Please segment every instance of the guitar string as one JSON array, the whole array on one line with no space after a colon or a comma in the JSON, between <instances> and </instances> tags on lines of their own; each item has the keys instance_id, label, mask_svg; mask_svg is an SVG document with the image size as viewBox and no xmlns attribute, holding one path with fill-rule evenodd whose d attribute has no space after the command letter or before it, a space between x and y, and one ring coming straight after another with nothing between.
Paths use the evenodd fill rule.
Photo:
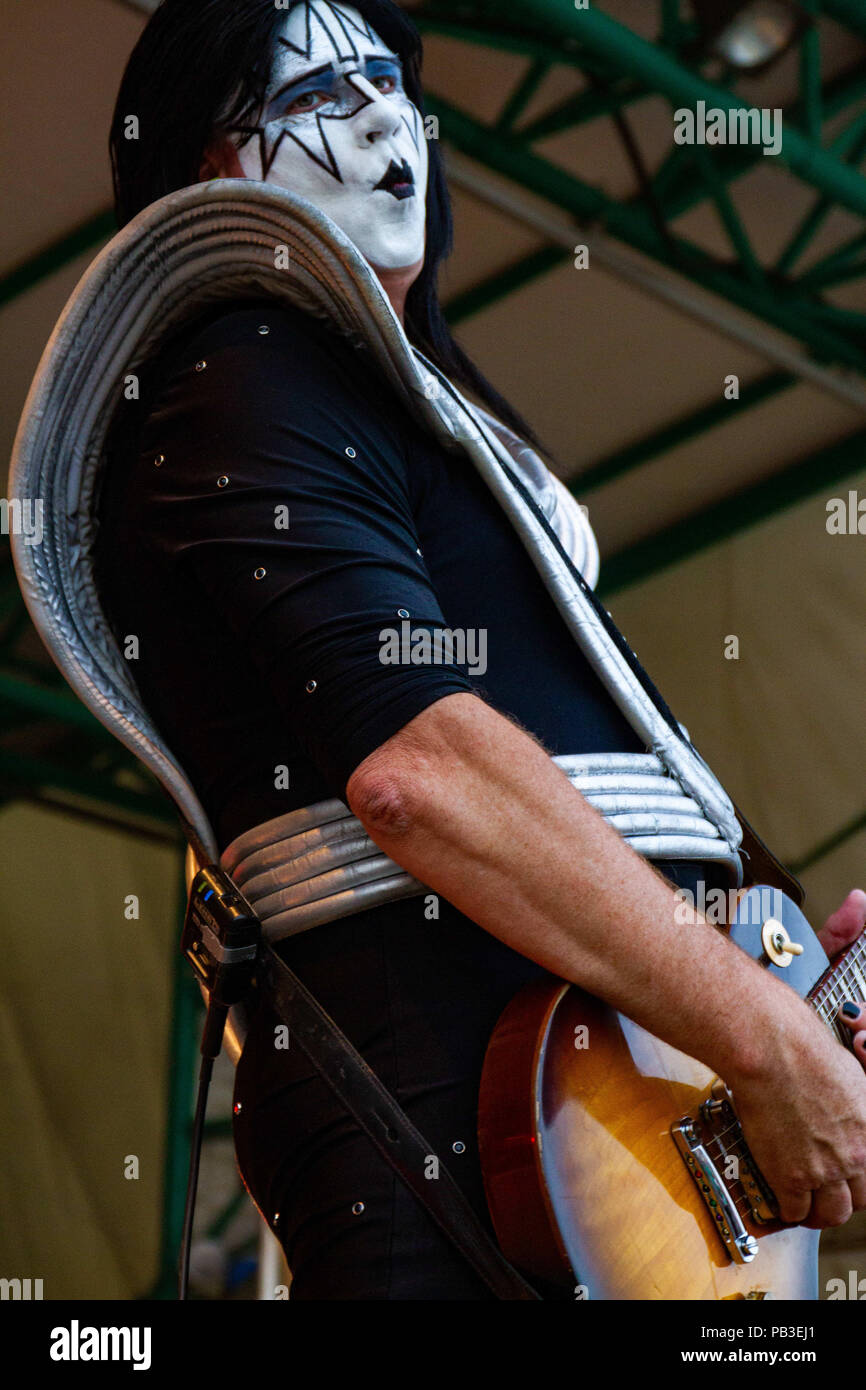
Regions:
<instances>
[{"instance_id":1,"label":"guitar string","mask_svg":"<svg viewBox=\"0 0 866 1390\"><path fill-rule=\"evenodd\" d=\"M840 1040L845 1036L844 1028L836 1022L835 1016L841 1003L845 1001L841 995L862 1003L866 994L866 979L860 967L864 948L864 943L862 937L846 954L835 968L832 974L816 994L808 1002L812 1003L822 1020L829 1025ZM832 1000L832 1016L829 1009Z\"/></svg>"},{"instance_id":2,"label":"guitar string","mask_svg":"<svg viewBox=\"0 0 866 1390\"><path fill-rule=\"evenodd\" d=\"M846 978L846 983L850 970L852 978L857 981L857 989L863 988L866 992L866 979L860 967L862 958L866 949L866 944L862 937L842 958L820 990L817 997L825 1001L827 993L833 993L841 977Z\"/></svg>"}]
</instances>

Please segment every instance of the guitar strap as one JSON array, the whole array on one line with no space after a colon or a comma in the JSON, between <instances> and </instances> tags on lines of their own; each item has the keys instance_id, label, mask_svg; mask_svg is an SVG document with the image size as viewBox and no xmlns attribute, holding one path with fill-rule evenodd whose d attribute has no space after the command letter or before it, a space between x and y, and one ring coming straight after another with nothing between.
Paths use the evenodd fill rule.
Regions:
<instances>
[{"instance_id":1,"label":"guitar strap","mask_svg":"<svg viewBox=\"0 0 866 1390\"><path fill-rule=\"evenodd\" d=\"M346 1110L351 1114L393 1170L498 1298L513 1301L541 1301L541 1297L507 1260L484 1229L476 1213L441 1160L436 1180L424 1177L434 1151L370 1067L297 976L264 940L260 980L295 1040Z\"/></svg>"},{"instance_id":2,"label":"guitar strap","mask_svg":"<svg viewBox=\"0 0 866 1390\"><path fill-rule=\"evenodd\" d=\"M758 836L734 802L735 813L743 831L743 838L740 850L744 863L744 886L749 887L758 884L766 884L781 889L802 909L806 896L804 888L798 879L782 865Z\"/></svg>"}]
</instances>

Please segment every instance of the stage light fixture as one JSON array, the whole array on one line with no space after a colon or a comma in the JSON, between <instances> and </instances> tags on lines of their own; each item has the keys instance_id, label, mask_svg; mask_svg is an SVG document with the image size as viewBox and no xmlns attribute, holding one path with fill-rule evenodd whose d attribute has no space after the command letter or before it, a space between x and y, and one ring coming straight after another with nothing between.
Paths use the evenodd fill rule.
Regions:
<instances>
[{"instance_id":1,"label":"stage light fixture","mask_svg":"<svg viewBox=\"0 0 866 1390\"><path fill-rule=\"evenodd\" d=\"M702 32L704 53L714 53L737 70L753 72L766 68L783 54L799 36L809 19L800 6L787 0L749 0L727 3L716 0L692 0L692 6Z\"/></svg>"}]
</instances>

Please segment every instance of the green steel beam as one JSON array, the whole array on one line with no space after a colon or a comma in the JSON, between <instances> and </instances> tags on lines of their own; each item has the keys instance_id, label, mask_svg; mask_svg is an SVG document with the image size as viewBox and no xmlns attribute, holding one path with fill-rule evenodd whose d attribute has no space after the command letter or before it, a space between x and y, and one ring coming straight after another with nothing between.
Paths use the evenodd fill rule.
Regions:
<instances>
[{"instance_id":1,"label":"green steel beam","mask_svg":"<svg viewBox=\"0 0 866 1390\"><path fill-rule=\"evenodd\" d=\"M488 277L475 286L452 297L444 306L445 317L452 327L562 263L571 255L560 246L544 246Z\"/></svg>"},{"instance_id":2,"label":"green steel beam","mask_svg":"<svg viewBox=\"0 0 866 1390\"><path fill-rule=\"evenodd\" d=\"M829 118L866 95L866 65L859 61L827 84L823 96L824 118ZM720 176L729 182L747 173L765 158L754 146L715 146L714 159ZM664 210L667 217L673 218L688 212L701 198L700 189L696 189L691 173L690 164L686 159L665 193ZM795 125L805 119L805 107L801 101L793 105L785 119ZM691 153L695 147L681 146L675 147L668 159L678 150Z\"/></svg>"},{"instance_id":3,"label":"green steel beam","mask_svg":"<svg viewBox=\"0 0 866 1390\"><path fill-rule=\"evenodd\" d=\"M800 43L800 82L805 110L805 133L814 144L820 145L822 128L822 97L820 35L817 25L813 19L805 30Z\"/></svg>"},{"instance_id":4,"label":"green steel beam","mask_svg":"<svg viewBox=\"0 0 866 1390\"><path fill-rule=\"evenodd\" d=\"M111 746L115 739L86 706L64 687L53 688L38 685L20 679L16 674L0 670L0 705L5 703L30 711L35 718L47 718L65 726L84 730L94 738L96 742Z\"/></svg>"},{"instance_id":5,"label":"green steel beam","mask_svg":"<svg viewBox=\"0 0 866 1390\"><path fill-rule=\"evenodd\" d=\"M645 88L626 80L614 84L611 90L605 91L595 89L582 91L570 97L558 106L524 125L516 133L523 142L530 142L550 136L620 110L638 100L646 98L648 94Z\"/></svg>"},{"instance_id":6,"label":"green steel beam","mask_svg":"<svg viewBox=\"0 0 866 1390\"><path fill-rule=\"evenodd\" d=\"M829 16L841 25L850 29L862 38L866 40L866 11L862 0L821 0L820 9L824 14Z\"/></svg>"},{"instance_id":7,"label":"green steel beam","mask_svg":"<svg viewBox=\"0 0 866 1390\"><path fill-rule=\"evenodd\" d=\"M658 41L663 47L676 51L684 41L692 39L696 32L696 22L692 20L684 21L680 13L680 0L661 0L661 28Z\"/></svg>"},{"instance_id":8,"label":"green steel beam","mask_svg":"<svg viewBox=\"0 0 866 1390\"><path fill-rule=\"evenodd\" d=\"M551 69L552 63L547 59L537 58L530 63L527 71L509 97L500 115L495 123L497 129L506 130L511 128Z\"/></svg>"},{"instance_id":9,"label":"green steel beam","mask_svg":"<svg viewBox=\"0 0 866 1390\"><path fill-rule=\"evenodd\" d=\"M800 257L814 238L819 228L833 209L834 204L825 194L816 199L812 208L803 219L776 262L776 273L786 274ZM846 152L844 156L849 163L857 164L866 148L866 111L857 118L850 129L856 129L856 135L851 142L846 142ZM803 284L801 276L797 284Z\"/></svg>"},{"instance_id":10,"label":"green steel beam","mask_svg":"<svg viewBox=\"0 0 866 1390\"><path fill-rule=\"evenodd\" d=\"M658 91L687 105L702 99L730 110L749 105L724 88L707 82L660 49L590 6L585 10L575 10L558 0L515 0L508 12L507 28L498 0L477 0L471 5L440 0L414 15L419 27L434 32L444 32L468 42L534 53L540 41L545 55L559 52L558 61L579 65L596 60L605 64L613 80L627 72L649 91ZM782 157L808 183L833 185L825 190L839 202L845 203L844 189L853 200L855 212L866 206L866 179L838 163L831 155L824 160L822 148L786 125ZM859 63L828 84L821 98L826 119L866 90L866 69ZM744 172L763 156L752 147L719 147L714 148L723 174ZM786 118L791 123L808 120L807 105L801 101ZM697 201L691 184L683 211ZM548 44L550 33L564 46L559 50ZM861 27L866 25L861 8ZM862 0L854 0L855 11Z\"/></svg>"},{"instance_id":11,"label":"green steel beam","mask_svg":"<svg viewBox=\"0 0 866 1390\"><path fill-rule=\"evenodd\" d=\"M197 1066L199 1060L198 1037L203 1006L201 994L186 960L180 950L180 941L187 901L184 854L180 856L178 868L178 899L180 906L176 947L172 957L173 969L172 1007L168 1053L168 1087L163 1179L161 1242L158 1278L149 1298L171 1300L177 1297L178 1258L183 1228Z\"/></svg>"},{"instance_id":12,"label":"green steel beam","mask_svg":"<svg viewBox=\"0 0 866 1390\"><path fill-rule=\"evenodd\" d=\"M755 286L764 287L766 283L766 276L755 255L729 193L726 181L720 176L708 148L695 146L695 163L711 196L719 217L745 273Z\"/></svg>"},{"instance_id":13,"label":"green steel beam","mask_svg":"<svg viewBox=\"0 0 866 1390\"><path fill-rule=\"evenodd\" d=\"M835 270L822 272L820 278L816 275L814 281L810 281L809 288L819 285L823 287L837 287L842 284L863 277L866 273L866 260L850 260L844 265L837 265Z\"/></svg>"},{"instance_id":14,"label":"green steel beam","mask_svg":"<svg viewBox=\"0 0 866 1390\"><path fill-rule=\"evenodd\" d=\"M109 808L171 825L176 824L176 816L167 799L151 792L137 793L114 784L106 777L86 769L77 769L66 766L59 759L41 758L0 746L0 776L5 782L20 785L32 793L48 789L54 789L75 794L96 802L103 808Z\"/></svg>"},{"instance_id":15,"label":"green steel beam","mask_svg":"<svg viewBox=\"0 0 866 1390\"><path fill-rule=\"evenodd\" d=\"M866 110L861 110L852 117L844 127L827 146L832 152L852 163L859 163L863 149L862 140L866 126Z\"/></svg>"},{"instance_id":16,"label":"green steel beam","mask_svg":"<svg viewBox=\"0 0 866 1390\"><path fill-rule=\"evenodd\" d=\"M866 314L859 310L849 309L829 303L819 302L813 304L810 311L815 317L844 326L849 327L862 335L866 330Z\"/></svg>"},{"instance_id":17,"label":"green steel beam","mask_svg":"<svg viewBox=\"0 0 866 1390\"><path fill-rule=\"evenodd\" d=\"M548 40L535 31L510 27L503 19L501 11L498 22L477 24L473 22L476 17L467 6L455 5L428 7L413 14L413 21L422 32L456 38L463 42L548 61L554 64L566 64L577 67L582 66L585 55L580 52L580 46L576 41L562 46Z\"/></svg>"},{"instance_id":18,"label":"green steel beam","mask_svg":"<svg viewBox=\"0 0 866 1390\"><path fill-rule=\"evenodd\" d=\"M866 353L857 340L809 318L810 302L781 293L781 286L754 286L732 269L717 262L701 248L673 235L662 239L647 209L637 206L625 207L548 160L524 148L511 137L504 137L437 97L431 95L427 104L439 118L441 132L468 156L514 180L572 214L583 226L595 225L732 302L806 343L819 357L866 371Z\"/></svg>"},{"instance_id":19,"label":"green steel beam","mask_svg":"<svg viewBox=\"0 0 866 1390\"><path fill-rule=\"evenodd\" d=\"M651 178L651 189L653 196L666 214L670 215L667 203L673 188L682 182L687 182L691 193L694 194L694 160L692 147L673 145ZM642 193L629 202L642 201ZM734 174L725 172L724 176L730 181Z\"/></svg>"},{"instance_id":20,"label":"green steel beam","mask_svg":"<svg viewBox=\"0 0 866 1390\"><path fill-rule=\"evenodd\" d=\"M246 1204L248 1197L246 1190L239 1182L238 1189L212 1220L205 1232L207 1240L220 1240L239 1210ZM233 1126L231 1120L227 1120L227 1133L233 1134Z\"/></svg>"},{"instance_id":21,"label":"green steel beam","mask_svg":"<svg viewBox=\"0 0 866 1390\"><path fill-rule=\"evenodd\" d=\"M654 432L645 438L608 454L576 477L568 480L567 485L576 496L583 500L587 495L648 461L672 450L691 439L774 397L798 382L799 378L784 372L772 372L743 387L737 400L719 399Z\"/></svg>"},{"instance_id":22,"label":"green steel beam","mask_svg":"<svg viewBox=\"0 0 866 1390\"><path fill-rule=\"evenodd\" d=\"M758 524L855 474L866 470L866 433L865 429L807 459L707 508L695 516L687 518L603 561L599 593L606 596L649 577Z\"/></svg>"},{"instance_id":23,"label":"green steel beam","mask_svg":"<svg viewBox=\"0 0 866 1390\"><path fill-rule=\"evenodd\" d=\"M790 872L798 876L831 853L866 828L866 812L853 818L795 861L789 864Z\"/></svg>"},{"instance_id":24,"label":"green steel beam","mask_svg":"<svg viewBox=\"0 0 866 1390\"><path fill-rule=\"evenodd\" d=\"M118 227L112 210L103 210L5 274L0 279L0 306L10 301L43 279L59 270L74 258L114 235Z\"/></svg>"},{"instance_id":25,"label":"green steel beam","mask_svg":"<svg viewBox=\"0 0 866 1390\"><path fill-rule=\"evenodd\" d=\"M846 268L866 247L866 232L861 232L839 246L811 266L798 280L799 285L810 287L832 283L832 279L828 279L838 268Z\"/></svg>"},{"instance_id":26,"label":"green steel beam","mask_svg":"<svg viewBox=\"0 0 866 1390\"><path fill-rule=\"evenodd\" d=\"M580 10L556 0L513 0L508 12L559 42L575 41L597 56L613 64L618 70L683 106L695 106L698 101L727 110L747 109L749 104L683 66L666 51L645 40L592 5ZM784 129L780 158L802 178L860 216L866 214L866 178L831 155L790 125ZM476 11L493 19L502 10L498 0L476 0Z\"/></svg>"}]
</instances>

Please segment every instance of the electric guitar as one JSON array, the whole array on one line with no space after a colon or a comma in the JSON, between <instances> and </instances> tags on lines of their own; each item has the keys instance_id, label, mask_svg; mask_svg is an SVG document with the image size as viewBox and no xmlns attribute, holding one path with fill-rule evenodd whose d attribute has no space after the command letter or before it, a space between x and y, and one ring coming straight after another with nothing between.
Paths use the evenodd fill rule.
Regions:
<instances>
[{"instance_id":1,"label":"electric guitar","mask_svg":"<svg viewBox=\"0 0 866 1390\"><path fill-rule=\"evenodd\" d=\"M576 1297L605 1300L816 1299L819 1231L781 1223L772 1192L750 1156L727 1089L706 1066L671 1047L577 987L551 975L524 988L508 1005L492 1034L485 1060L479 1100L479 1147L489 1209L503 1254L528 1275L574 1286ZM734 941L803 996L842 1043L850 1045L849 1031L835 1021L842 1002L866 999L866 932L832 966L801 911L781 890L758 885L739 895L729 931Z\"/></svg>"}]
</instances>

